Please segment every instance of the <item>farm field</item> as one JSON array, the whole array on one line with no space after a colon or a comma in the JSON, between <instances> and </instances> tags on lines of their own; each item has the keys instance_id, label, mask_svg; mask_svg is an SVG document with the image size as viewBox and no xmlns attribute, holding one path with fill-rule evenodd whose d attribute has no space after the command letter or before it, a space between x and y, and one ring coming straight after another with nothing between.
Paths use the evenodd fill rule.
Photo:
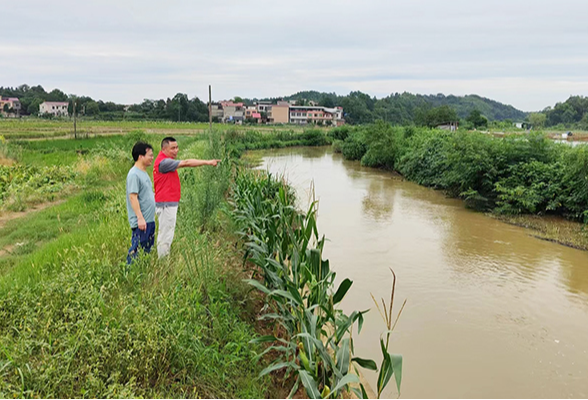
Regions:
<instances>
[{"instance_id":1,"label":"farm field","mask_svg":"<svg viewBox=\"0 0 588 400\"><path fill-rule=\"evenodd\" d=\"M178 135L194 135L208 131L208 123L172 122L168 121L102 121L78 119L77 124L77 134L81 137L91 137L103 135L120 135L135 131L141 131L147 134ZM73 120L68 119L58 120L47 120L35 118L24 118L20 119L0 119L0 135L7 139L32 139L55 138L74 138ZM300 126L288 125L286 126L271 126L239 127L243 129L253 129L262 131L289 130L301 131ZM217 129L226 129L228 125L220 124L212 124Z\"/></svg>"}]
</instances>

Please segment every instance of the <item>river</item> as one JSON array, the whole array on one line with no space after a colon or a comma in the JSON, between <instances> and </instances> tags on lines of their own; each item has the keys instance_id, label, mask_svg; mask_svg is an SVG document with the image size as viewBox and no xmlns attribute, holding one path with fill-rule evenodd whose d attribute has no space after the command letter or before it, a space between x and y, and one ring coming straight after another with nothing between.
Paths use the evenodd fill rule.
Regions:
<instances>
[{"instance_id":1,"label":"river","mask_svg":"<svg viewBox=\"0 0 588 400\"><path fill-rule=\"evenodd\" d=\"M403 300L407 302L391 340L391 352L404 355L402 398L588 398L588 253L534 238L523 228L509 225L465 208L462 201L447 198L441 193L401 179L388 172L359 166L359 162L347 161L327 148L295 148L262 151L262 168L284 176L297 191L301 208L308 204L312 183L319 206L318 231L326 236L325 253L340 280L348 277L355 282L341 305L346 312L369 309L361 335L354 337L356 355L380 361L379 335L385 328L369 294L389 301L392 276L388 268L393 268L398 278L394 313L398 312ZM395 398L397 394L392 380L384 396ZM363 372L375 391L376 374Z\"/></svg>"}]
</instances>

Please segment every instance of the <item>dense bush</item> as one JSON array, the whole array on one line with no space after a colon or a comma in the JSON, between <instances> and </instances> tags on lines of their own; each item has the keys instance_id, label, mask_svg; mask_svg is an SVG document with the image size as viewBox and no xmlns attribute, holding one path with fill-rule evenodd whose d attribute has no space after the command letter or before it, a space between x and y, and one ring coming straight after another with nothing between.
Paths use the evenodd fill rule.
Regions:
<instances>
[{"instance_id":1,"label":"dense bush","mask_svg":"<svg viewBox=\"0 0 588 400\"><path fill-rule=\"evenodd\" d=\"M224 137L230 155L238 157L243 151L260 149L277 148L299 146L322 146L330 144L333 140L325 132L319 129L312 129L307 129L302 132L279 130L268 132L234 129L226 131Z\"/></svg>"},{"instance_id":2,"label":"dense bush","mask_svg":"<svg viewBox=\"0 0 588 400\"><path fill-rule=\"evenodd\" d=\"M346 159L353 160L360 160L366 152L367 148L366 144L363 130L355 129L345 140L341 145L341 150L343 155Z\"/></svg>"},{"instance_id":3,"label":"dense bush","mask_svg":"<svg viewBox=\"0 0 588 400\"><path fill-rule=\"evenodd\" d=\"M352 128L344 141L336 144L346 159L359 160L366 166L394 169L409 179L423 185L446 191L451 196L463 198L468 206L480 209L512 214L527 213L549 213L562 215L572 219L588 221L588 150L587 146L570 147L564 144L558 144L538 133L522 136L513 135L502 139L477 132L453 132L410 127L399 128L380 122L372 125Z\"/></svg>"},{"instance_id":4,"label":"dense bush","mask_svg":"<svg viewBox=\"0 0 588 400\"><path fill-rule=\"evenodd\" d=\"M330 130L328 134L328 136L332 138L334 140L346 140L349 135L350 127L347 125L343 125L345 126L338 127Z\"/></svg>"}]
</instances>

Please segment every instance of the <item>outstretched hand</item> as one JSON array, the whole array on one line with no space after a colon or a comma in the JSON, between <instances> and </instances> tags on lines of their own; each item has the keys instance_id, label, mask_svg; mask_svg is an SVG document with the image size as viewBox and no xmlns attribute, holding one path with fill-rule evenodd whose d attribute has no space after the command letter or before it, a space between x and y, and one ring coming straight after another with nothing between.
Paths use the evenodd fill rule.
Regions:
<instances>
[{"instance_id":1,"label":"outstretched hand","mask_svg":"<svg viewBox=\"0 0 588 400\"><path fill-rule=\"evenodd\" d=\"M212 159L214 160L209 160L209 162L211 166L215 166L215 168L220 161L221 163L221 160L219 159Z\"/></svg>"}]
</instances>

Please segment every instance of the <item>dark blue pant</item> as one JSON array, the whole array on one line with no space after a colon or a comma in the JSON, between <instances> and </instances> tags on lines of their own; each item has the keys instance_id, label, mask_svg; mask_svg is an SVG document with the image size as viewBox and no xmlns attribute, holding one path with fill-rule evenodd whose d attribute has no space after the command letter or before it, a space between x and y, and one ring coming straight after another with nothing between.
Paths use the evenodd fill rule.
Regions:
<instances>
[{"instance_id":1,"label":"dark blue pant","mask_svg":"<svg viewBox=\"0 0 588 400\"><path fill-rule=\"evenodd\" d=\"M132 243L130 248L128 252L127 260L127 264L131 264L132 260L137 256L137 253L140 247L146 253L150 253L151 248L154 244L155 222L148 222L145 231L143 231L138 228L132 228Z\"/></svg>"}]
</instances>

